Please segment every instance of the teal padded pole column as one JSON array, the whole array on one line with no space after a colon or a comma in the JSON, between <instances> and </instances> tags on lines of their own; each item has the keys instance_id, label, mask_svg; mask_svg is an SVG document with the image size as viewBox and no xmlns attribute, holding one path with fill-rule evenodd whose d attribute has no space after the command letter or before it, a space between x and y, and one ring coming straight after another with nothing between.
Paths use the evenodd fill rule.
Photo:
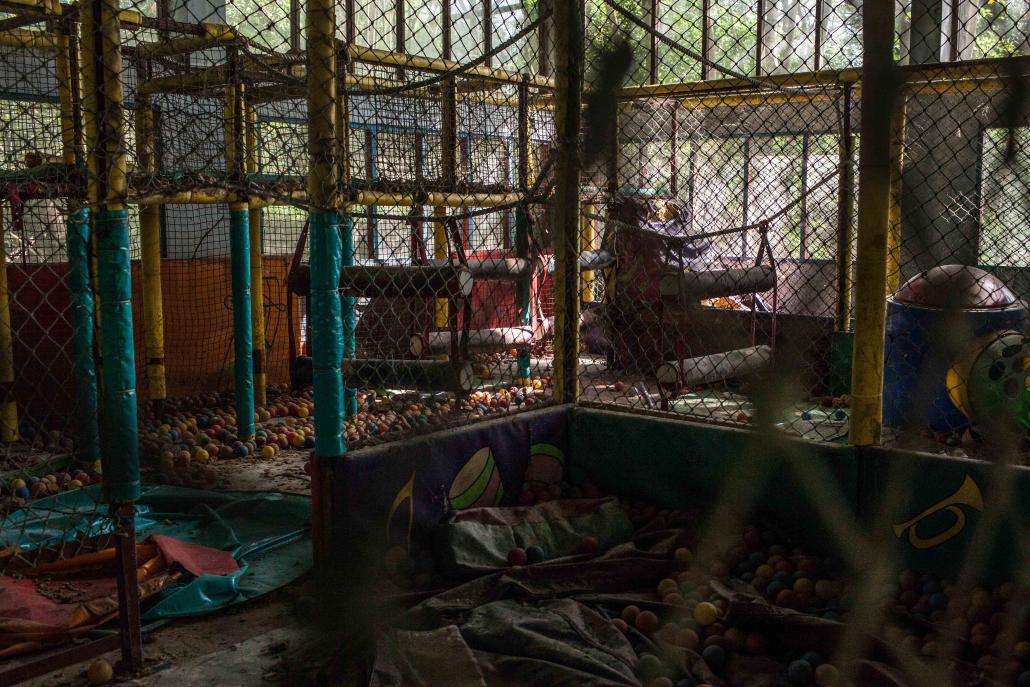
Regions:
<instances>
[{"instance_id":1,"label":"teal padded pole column","mask_svg":"<svg viewBox=\"0 0 1030 687\"><path fill-rule=\"evenodd\" d=\"M356 326L356 299L352 296L342 296L343 358L354 358L356 354L355 330ZM342 233L342 265L347 266L353 266L354 262L353 221L349 214L341 216L340 228ZM345 411L348 418L357 415L357 404L356 389L345 385L344 390Z\"/></svg>"},{"instance_id":2,"label":"teal padded pole column","mask_svg":"<svg viewBox=\"0 0 1030 687\"><path fill-rule=\"evenodd\" d=\"M234 373L237 432L241 440L250 439L255 435L255 419L253 365L249 236L250 232L248 203L230 204L230 238L234 341Z\"/></svg>"},{"instance_id":3,"label":"teal padded pole column","mask_svg":"<svg viewBox=\"0 0 1030 687\"><path fill-rule=\"evenodd\" d=\"M137 500L140 494L138 425L135 362L133 339L133 317L131 303L131 275L127 210L96 211L95 222L99 268L99 287L103 366L103 482L105 499L112 503L129 503Z\"/></svg>"},{"instance_id":4,"label":"teal padded pole column","mask_svg":"<svg viewBox=\"0 0 1030 687\"><path fill-rule=\"evenodd\" d=\"M94 299L90 280L88 248L89 242L89 223L88 208L76 208L72 213L67 226L67 246L69 261L69 288L71 299L73 333L72 344L76 391L76 407L80 458L91 462L100 458L100 444L97 376L94 355Z\"/></svg>"},{"instance_id":5,"label":"teal padded pole column","mask_svg":"<svg viewBox=\"0 0 1030 687\"><path fill-rule=\"evenodd\" d=\"M528 220L525 206L520 206L515 209L515 248L517 258L528 259L529 253ZM532 274L521 278L517 283L517 306L519 318L519 324L523 326L532 326L530 299ZM518 351L517 362L517 379L526 380L531 375L529 353L525 348Z\"/></svg>"},{"instance_id":6,"label":"teal padded pole column","mask_svg":"<svg viewBox=\"0 0 1030 687\"><path fill-rule=\"evenodd\" d=\"M520 206L515 209L515 248L517 258L528 259L529 255L528 221L525 207ZM530 293L530 282L531 276L521 278L518 282L517 301L517 307L519 312L521 326L529 326L531 322Z\"/></svg>"},{"instance_id":7,"label":"teal padded pole column","mask_svg":"<svg viewBox=\"0 0 1030 687\"><path fill-rule=\"evenodd\" d=\"M340 218L337 212L311 212L309 243L313 388L316 454L321 457L343 457L346 448L343 431L344 415L344 387L341 368L344 351L344 319L341 312L341 298L339 294L340 275L344 252L340 229ZM350 220L344 220L345 232L349 234Z\"/></svg>"}]
</instances>

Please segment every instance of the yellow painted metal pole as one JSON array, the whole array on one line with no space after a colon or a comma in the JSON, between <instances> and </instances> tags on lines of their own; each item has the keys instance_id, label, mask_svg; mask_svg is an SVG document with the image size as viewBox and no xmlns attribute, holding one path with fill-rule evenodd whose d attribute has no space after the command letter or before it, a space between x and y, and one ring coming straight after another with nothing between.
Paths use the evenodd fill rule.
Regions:
<instances>
[{"instance_id":1,"label":"yellow painted metal pole","mask_svg":"<svg viewBox=\"0 0 1030 687\"><path fill-rule=\"evenodd\" d=\"M335 0L306 0L308 146L309 166L307 180L310 211L309 252L311 287L313 395L314 399L315 453L312 459L313 540L314 558L319 571L330 572L338 560L339 512L345 505L340 502L343 457L346 451L345 432L345 387L342 372L345 345L344 316L339 290L340 265L351 257L340 231L350 233L350 219L339 215L339 132L337 127L338 67L337 62Z\"/></svg>"},{"instance_id":2,"label":"yellow painted metal pole","mask_svg":"<svg viewBox=\"0 0 1030 687\"><path fill-rule=\"evenodd\" d=\"M555 323L554 332L554 400L566 403L577 402L579 395L579 302L580 205L579 201L581 160L579 142L581 126L581 104L583 73L584 45L582 4L574 0L556 2L553 18L555 66L557 81L555 104L555 136L557 143L556 187L552 208L555 261L554 290Z\"/></svg>"},{"instance_id":3,"label":"yellow painted metal pole","mask_svg":"<svg viewBox=\"0 0 1030 687\"><path fill-rule=\"evenodd\" d=\"M445 189L448 193L454 190L457 179L457 121L455 84L453 79L444 80L440 93L441 119L442 123L440 140L441 144L441 166ZM447 229L443 222L436 222L434 226L434 259L446 259L448 255ZM449 302L445 297L435 300L435 325L440 328L447 327L449 319ZM441 203L434 208L434 215L441 216L446 215L446 207Z\"/></svg>"},{"instance_id":4,"label":"yellow painted metal pole","mask_svg":"<svg viewBox=\"0 0 1030 687\"><path fill-rule=\"evenodd\" d=\"M96 206L100 199L100 158L98 147L100 137L98 88L100 88L94 66L97 60L96 27L95 19L91 12L81 11L79 15L80 39L79 43L80 57L80 80L83 133L82 152L86 168L86 199L91 206ZM96 351L96 375L99 393L103 392L103 345L101 321L100 317L102 302L99 285L99 267L97 237L96 232L91 230L89 234L89 270L90 288L93 294L94 347ZM95 213L96 207L91 207L90 211Z\"/></svg>"},{"instance_id":5,"label":"yellow painted metal pole","mask_svg":"<svg viewBox=\"0 0 1030 687\"><path fill-rule=\"evenodd\" d=\"M893 41L894 13L893 0L866 0L863 6L864 83L862 92L859 181L855 319L855 333L852 375L850 442L858 446L876 445L880 442L884 369L885 301L887 282L889 211L891 191L891 143L897 81L893 57Z\"/></svg>"},{"instance_id":6,"label":"yellow painted metal pole","mask_svg":"<svg viewBox=\"0 0 1030 687\"><path fill-rule=\"evenodd\" d=\"M582 251L591 251L596 249L596 229L594 224L594 220L581 214L581 229ZM581 273L581 300L585 303L594 302L594 288L595 274L593 270L588 270ZM592 208L585 204L582 207L584 213L590 213Z\"/></svg>"},{"instance_id":7,"label":"yellow painted metal pole","mask_svg":"<svg viewBox=\"0 0 1030 687\"><path fill-rule=\"evenodd\" d=\"M253 362L253 376L255 404L263 409L267 404L267 376L265 365L266 338L263 294L262 211L261 205L256 202L249 202L249 235L251 286L251 307ZM258 173L257 128L257 113L255 107L246 107L246 171L251 174Z\"/></svg>"},{"instance_id":8,"label":"yellow painted metal pole","mask_svg":"<svg viewBox=\"0 0 1030 687\"><path fill-rule=\"evenodd\" d=\"M166 376L164 358L164 333L161 270L160 205L146 205L139 209L142 278L141 287L143 303L144 352L146 369L147 395L157 410L167 397ZM150 96L142 95L137 97L136 113L137 156L140 169L148 175L156 172L155 147L154 113Z\"/></svg>"},{"instance_id":9,"label":"yellow painted metal pole","mask_svg":"<svg viewBox=\"0 0 1030 687\"><path fill-rule=\"evenodd\" d=\"M11 323L7 273L7 262L3 215L4 206L0 206L0 385L3 389L4 400L0 404L0 442L12 442L16 440L18 420L16 403L13 396L14 373L13 334Z\"/></svg>"},{"instance_id":10,"label":"yellow painted metal pole","mask_svg":"<svg viewBox=\"0 0 1030 687\"><path fill-rule=\"evenodd\" d=\"M906 128L906 94L902 93L898 97L895 114L892 121L890 156L891 176L886 274L887 278L886 295L892 295L900 288L901 268L902 219L901 212L901 201L904 158L904 143Z\"/></svg>"},{"instance_id":11,"label":"yellow painted metal pole","mask_svg":"<svg viewBox=\"0 0 1030 687\"><path fill-rule=\"evenodd\" d=\"M440 260L447 259L448 255L447 242L447 231L444 222L435 222L433 225L433 249L434 259ZM448 300L445 298L439 298L435 300L435 326L439 328L446 328L448 323L449 309ZM434 208L434 215L439 216L445 215L447 208L442 206L438 206Z\"/></svg>"}]
</instances>

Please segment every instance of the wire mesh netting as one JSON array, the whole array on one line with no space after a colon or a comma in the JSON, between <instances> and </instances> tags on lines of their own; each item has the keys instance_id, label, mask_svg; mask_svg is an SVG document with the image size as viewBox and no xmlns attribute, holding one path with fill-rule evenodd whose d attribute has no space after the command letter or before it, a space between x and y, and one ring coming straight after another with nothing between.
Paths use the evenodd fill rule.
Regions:
<instances>
[{"instance_id":1,"label":"wire mesh netting","mask_svg":"<svg viewBox=\"0 0 1030 687\"><path fill-rule=\"evenodd\" d=\"M214 485L211 460L314 447L312 386L327 312L341 310L330 351L341 353L347 405L341 433L350 449L551 401L556 300L553 223L550 215L556 136L552 5L533 3L349 0L332 7L331 40L308 51L306 31L320 26L297 1L183 0L62 4L0 1L0 233L0 362L3 513L21 509L0 566L29 566L42 549L56 557L107 546L116 521L98 501L84 496L78 509L106 514L98 530L80 531L45 496L102 482L131 502L140 450L146 479ZM849 1L588 0L586 8L586 132L572 301L582 305L581 400L744 426L759 423L764 392L783 392L770 427L817 441L844 441L849 433L855 306L859 128L862 115L862 3ZM1025 298L1030 294L1024 88L1030 17L1027 2L915 1L897 4L894 43L900 86L891 157L887 289L887 325L884 415L888 441L934 451L1006 458L990 437L1013 435L1018 457L1030 422ZM322 284L313 259L331 245L340 283ZM309 219L323 210L339 214L339 229ZM102 437L106 456L121 455L114 476L99 461ZM312 303L328 291L332 307Z\"/></svg>"},{"instance_id":2,"label":"wire mesh netting","mask_svg":"<svg viewBox=\"0 0 1030 687\"><path fill-rule=\"evenodd\" d=\"M791 380L793 401L778 421L784 431L828 442L848 436L855 291L854 268L861 84L861 3L623 3L614 1L587 3L588 92L607 87L589 80L612 66L613 43L625 52L613 62L626 79L612 133L586 170L595 196L583 199L582 250L609 249L617 261L600 272L584 269L583 400L664 411L717 422L749 424L754 418L753 395L771 375ZM1025 411L956 398L968 392L953 364L975 336L999 329L1023 330L1021 315L980 315L919 321L922 305L899 294L910 279L929 279L922 293L952 286L970 291L958 311L1011 306L1025 295L1025 202L1019 169L1025 116L1018 102L1023 64L1021 54L1029 10L1018 3L916 3L896 5L894 51L903 87L893 149L885 422L888 441L900 440L939 452L976 450L976 430L964 430L1003 413L1026 424ZM937 351L941 325L961 333L953 351ZM1022 403L1022 382L1006 377L1013 403ZM933 396L926 409L914 401L919 394ZM972 395L1004 395L998 386Z\"/></svg>"},{"instance_id":3,"label":"wire mesh netting","mask_svg":"<svg viewBox=\"0 0 1030 687\"><path fill-rule=\"evenodd\" d=\"M0 130L4 192L1 203L6 286L0 289L0 381L4 386L5 455L3 512L21 508L49 519L44 496L102 481L99 447L135 452L137 418L144 480L216 486L215 458L264 456L313 446L311 244L310 211L324 208L309 197L312 134L304 8L297 2L262 3L213 0L153 1L62 5L29 2L2 6ZM540 48L541 9L520 3L342 2L336 5L330 109L334 128L332 210L341 213L346 258L339 284L347 330L345 378L358 407L349 407L344 430L349 450L423 430L538 405L550 400L551 271L543 205L549 193L547 162L553 136L550 67ZM105 246L107 214L127 211L127 246ZM105 305L122 307L116 318L132 329L104 332ZM128 387L113 412L106 391ZM93 533L67 531L69 540L88 540ZM104 286L108 273L128 279Z\"/></svg>"}]
</instances>

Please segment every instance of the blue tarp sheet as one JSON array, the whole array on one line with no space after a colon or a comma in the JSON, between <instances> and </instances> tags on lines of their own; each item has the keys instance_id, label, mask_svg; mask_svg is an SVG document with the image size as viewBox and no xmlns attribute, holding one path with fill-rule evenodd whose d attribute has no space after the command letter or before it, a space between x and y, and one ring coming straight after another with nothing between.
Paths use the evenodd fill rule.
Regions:
<instances>
[{"instance_id":1,"label":"blue tarp sheet","mask_svg":"<svg viewBox=\"0 0 1030 687\"><path fill-rule=\"evenodd\" d=\"M168 486L147 486L137 504L136 526L139 539L159 534L230 552L241 568L229 576L184 576L182 582L165 590L144 609L144 621L202 615L254 599L294 581L311 568L311 501L304 496L272 492L215 492ZM34 501L31 507L14 512L0 523L0 550L12 546L31 549L109 532L113 528L98 485Z\"/></svg>"}]
</instances>

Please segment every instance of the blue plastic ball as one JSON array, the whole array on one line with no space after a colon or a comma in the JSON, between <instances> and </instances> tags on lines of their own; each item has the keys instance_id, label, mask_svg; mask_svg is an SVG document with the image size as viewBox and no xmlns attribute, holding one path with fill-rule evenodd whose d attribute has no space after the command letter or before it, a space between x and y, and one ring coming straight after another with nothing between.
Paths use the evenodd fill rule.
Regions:
<instances>
[{"instance_id":1,"label":"blue plastic ball","mask_svg":"<svg viewBox=\"0 0 1030 687\"><path fill-rule=\"evenodd\" d=\"M722 669L725 663L726 657L725 651L722 647L715 645L711 645L703 649L702 656L704 660L713 671L718 671Z\"/></svg>"},{"instance_id":2,"label":"blue plastic ball","mask_svg":"<svg viewBox=\"0 0 1030 687\"><path fill-rule=\"evenodd\" d=\"M768 586L766 591L767 591L768 596L775 598L778 593L786 588L786 586L783 582L778 580L773 580Z\"/></svg>"},{"instance_id":3,"label":"blue plastic ball","mask_svg":"<svg viewBox=\"0 0 1030 687\"><path fill-rule=\"evenodd\" d=\"M526 548L527 560L527 564L535 564L543 562L545 559L545 554L542 548L534 545Z\"/></svg>"},{"instance_id":4,"label":"blue plastic ball","mask_svg":"<svg viewBox=\"0 0 1030 687\"><path fill-rule=\"evenodd\" d=\"M812 651L803 653L800 660L807 662L813 668L825 662L824 658L818 652Z\"/></svg>"},{"instance_id":5,"label":"blue plastic ball","mask_svg":"<svg viewBox=\"0 0 1030 687\"><path fill-rule=\"evenodd\" d=\"M19 498L23 499L27 499L30 494L28 487L19 487L14 490L14 495Z\"/></svg>"},{"instance_id":6,"label":"blue plastic ball","mask_svg":"<svg viewBox=\"0 0 1030 687\"><path fill-rule=\"evenodd\" d=\"M804 411L801 415L801 419L805 421L810 421L814 418L813 417L812 413L809 411Z\"/></svg>"},{"instance_id":7,"label":"blue plastic ball","mask_svg":"<svg viewBox=\"0 0 1030 687\"><path fill-rule=\"evenodd\" d=\"M795 660L789 664L787 672L788 679L791 684L802 686L807 685L812 681L813 675L813 669L811 664L803 660Z\"/></svg>"},{"instance_id":8,"label":"blue plastic ball","mask_svg":"<svg viewBox=\"0 0 1030 687\"><path fill-rule=\"evenodd\" d=\"M947 606L948 601L946 595L940 592L935 592L929 598L929 604L931 609L936 611L939 610L944 610Z\"/></svg>"}]
</instances>

